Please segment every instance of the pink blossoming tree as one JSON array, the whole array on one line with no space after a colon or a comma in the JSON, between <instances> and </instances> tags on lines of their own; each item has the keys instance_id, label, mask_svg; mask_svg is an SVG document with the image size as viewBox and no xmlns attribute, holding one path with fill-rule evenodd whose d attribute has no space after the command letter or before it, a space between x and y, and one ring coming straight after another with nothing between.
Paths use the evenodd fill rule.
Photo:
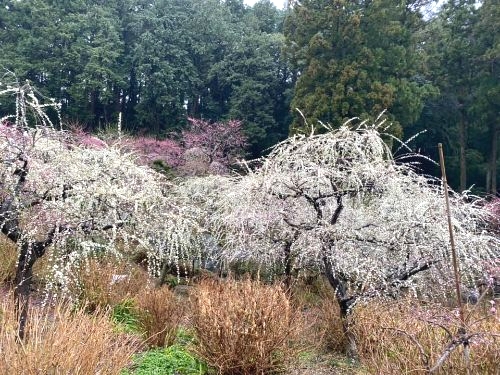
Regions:
<instances>
[{"instance_id":1,"label":"pink blossoming tree","mask_svg":"<svg viewBox=\"0 0 500 375\"><path fill-rule=\"evenodd\" d=\"M209 122L199 119L189 118L190 125L186 130L182 131L182 144L185 149L184 158L184 171L189 174L199 175L208 173L221 174L227 171L228 167L236 161L238 157L242 157L244 149L247 145L247 139L243 132L241 121L234 120L230 120L226 122Z\"/></svg>"},{"instance_id":2,"label":"pink blossoming tree","mask_svg":"<svg viewBox=\"0 0 500 375\"><path fill-rule=\"evenodd\" d=\"M136 154L139 160L140 164L150 166L157 162L165 163L168 167L176 169L183 164L183 155L184 151L179 142L172 139L165 139L161 140L150 137L143 136L139 137L128 137L122 140L122 145Z\"/></svg>"},{"instance_id":3,"label":"pink blossoming tree","mask_svg":"<svg viewBox=\"0 0 500 375\"><path fill-rule=\"evenodd\" d=\"M169 139L160 140L150 137L125 137L121 143L127 149L136 153L141 163L145 165L151 165L155 162L162 162L179 174L185 176L227 173L231 165L240 157L244 156L244 150L247 145L241 122L236 120L232 120L225 122L209 122L204 120L190 118L188 127L179 134L171 134Z\"/></svg>"}]
</instances>

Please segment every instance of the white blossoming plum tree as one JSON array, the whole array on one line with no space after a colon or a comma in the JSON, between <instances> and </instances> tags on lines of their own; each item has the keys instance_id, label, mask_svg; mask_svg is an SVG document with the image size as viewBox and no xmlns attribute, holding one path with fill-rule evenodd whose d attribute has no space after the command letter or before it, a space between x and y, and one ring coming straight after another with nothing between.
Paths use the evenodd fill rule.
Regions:
<instances>
[{"instance_id":1,"label":"white blossoming plum tree","mask_svg":"<svg viewBox=\"0 0 500 375\"><path fill-rule=\"evenodd\" d=\"M23 339L27 315L33 266L51 246L57 260L55 274L57 281L63 284L67 278L67 265L94 252L118 252L119 244L140 244L154 261L150 264L159 264L161 260L177 261L195 247L197 226L188 207L178 205L168 193L171 185L164 177L150 168L136 164L133 154L122 152L119 144L108 146L102 142L82 142L80 134L76 138L70 133L55 129L46 111L48 106L54 108L54 103L41 104L41 99L29 84L18 86L14 85L0 89L0 95L16 95L17 115L1 118L0 125L0 231L18 245L19 250L14 293L19 316L19 337Z\"/></svg>"},{"instance_id":2,"label":"white blossoming plum tree","mask_svg":"<svg viewBox=\"0 0 500 375\"><path fill-rule=\"evenodd\" d=\"M334 291L343 317L347 318L350 309L358 299L384 295L396 295L401 289L412 288L429 293L437 292L431 285L449 285L452 280L452 269L449 259L449 238L442 186L440 181L417 173L411 164L395 161L381 134L382 124L370 125L363 123L357 126L347 123L336 130L330 129L325 134L298 135L290 138L275 147L260 167L239 178L218 179L217 197L208 198L217 218L211 219L211 225L223 234L222 258L231 260L252 259L266 265L283 264L288 279L292 268L315 267L323 271ZM462 267L464 284L484 276L485 269L500 260L500 242L497 236L487 230L488 212L482 208L480 200L462 195L453 194L451 198L451 211L457 249ZM349 351L355 354L355 343L350 336Z\"/></svg>"}]
</instances>

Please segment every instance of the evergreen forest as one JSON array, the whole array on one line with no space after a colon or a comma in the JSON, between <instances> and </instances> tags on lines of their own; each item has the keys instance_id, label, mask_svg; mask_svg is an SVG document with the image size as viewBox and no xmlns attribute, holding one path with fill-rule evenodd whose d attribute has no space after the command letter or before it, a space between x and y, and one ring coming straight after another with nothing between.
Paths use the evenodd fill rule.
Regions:
<instances>
[{"instance_id":1,"label":"evergreen forest","mask_svg":"<svg viewBox=\"0 0 500 375\"><path fill-rule=\"evenodd\" d=\"M278 9L268 0L261 0L250 7L240 0L2 0L0 8L0 78L13 73L21 83L28 79L43 96L60 103L63 120L90 132L97 132L120 121L123 130L131 134L165 139L185 128L189 118L215 122L233 120L241 121L248 143L246 156L253 158L263 155L268 148L292 134L310 131L311 124L318 121L338 125L352 117L373 120L383 111L388 123L387 134L403 140L414 150L437 161L437 143L444 143L450 185L460 191L469 189L482 194L495 194L498 190L498 141L500 125L500 4L498 0L448 0L439 2L428 0L290 0L285 10ZM0 100L0 117L16 112L13 100ZM430 162L420 167L423 173L438 174L438 168ZM297 108L309 119L307 125ZM400 146L393 141L394 152Z\"/></svg>"}]
</instances>

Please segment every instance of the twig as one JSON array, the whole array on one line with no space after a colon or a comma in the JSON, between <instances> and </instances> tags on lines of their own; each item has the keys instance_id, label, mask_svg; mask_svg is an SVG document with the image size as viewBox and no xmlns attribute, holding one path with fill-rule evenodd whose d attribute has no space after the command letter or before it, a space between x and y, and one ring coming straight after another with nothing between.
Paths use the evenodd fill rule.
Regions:
<instances>
[{"instance_id":1,"label":"twig","mask_svg":"<svg viewBox=\"0 0 500 375\"><path fill-rule=\"evenodd\" d=\"M440 356L433 367L429 369L429 373L431 374L437 371L442 366L445 361L457 347L463 344L463 340L460 339L458 340L453 339L450 343L446 348L442 355Z\"/></svg>"},{"instance_id":2,"label":"twig","mask_svg":"<svg viewBox=\"0 0 500 375\"><path fill-rule=\"evenodd\" d=\"M429 357L420 343L414 336L403 330L397 328L389 327L381 327L381 329L388 330L392 330L400 334L401 335L406 337L416 345L419 351L426 370L430 372L429 365Z\"/></svg>"}]
</instances>

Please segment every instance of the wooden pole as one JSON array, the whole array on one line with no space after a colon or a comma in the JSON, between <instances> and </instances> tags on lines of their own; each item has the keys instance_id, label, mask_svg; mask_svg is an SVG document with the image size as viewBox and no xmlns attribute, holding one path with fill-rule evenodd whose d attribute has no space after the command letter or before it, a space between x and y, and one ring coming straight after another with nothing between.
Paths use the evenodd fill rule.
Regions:
<instances>
[{"instance_id":1,"label":"wooden pole","mask_svg":"<svg viewBox=\"0 0 500 375\"><path fill-rule=\"evenodd\" d=\"M464 308L462 301L459 263L455 245L454 234L451 216L448 188L443 150L443 146L440 142L438 146L442 178L446 207L447 216L452 258L457 303L459 310L460 323L461 323L459 334L464 335L466 334L466 330ZM466 339L464 342L464 352L467 374L469 374L470 370L469 348L469 344Z\"/></svg>"}]
</instances>

